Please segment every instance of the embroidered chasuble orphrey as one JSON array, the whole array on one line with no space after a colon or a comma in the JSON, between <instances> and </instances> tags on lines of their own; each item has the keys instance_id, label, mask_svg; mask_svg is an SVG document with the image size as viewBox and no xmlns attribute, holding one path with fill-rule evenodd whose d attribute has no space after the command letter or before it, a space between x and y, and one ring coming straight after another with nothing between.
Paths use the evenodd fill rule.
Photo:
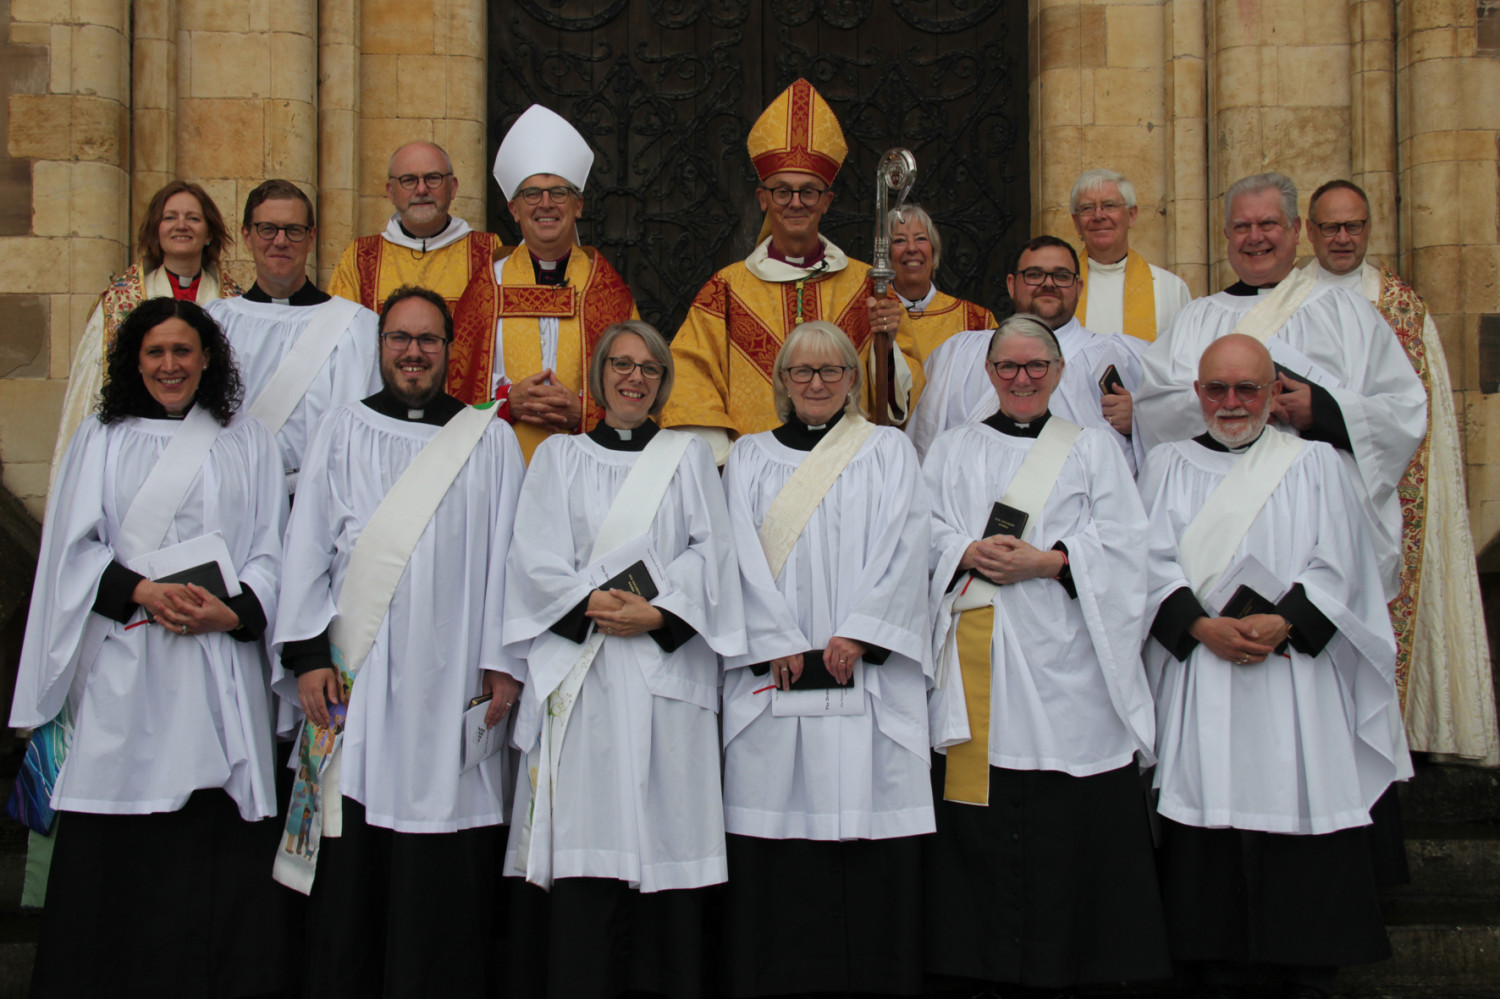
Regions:
<instances>
[{"instance_id":1,"label":"embroidered chasuble orphrey","mask_svg":"<svg viewBox=\"0 0 1500 999\"><path fill-rule=\"evenodd\" d=\"M496 348L497 330L504 343L499 366L507 386L543 369L541 322L552 318L559 323L555 374L560 382L580 392L582 401L582 431L587 432L603 420L603 407L591 397L586 384L587 361L604 330L613 323L639 318L630 292L623 279L595 248L574 247L568 261L565 280L559 285L537 284L529 252L522 246L503 259L501 281L495 280L493 267L487 266L468 285L455 312L455 332L445 390L468 404L495 398ZM550 431L519 421L512 423L527 461Z\"/></svg>"},{"instance_id":2,"label":"embroidered chasuble orphrey","mask_svg":"<svg viewBox=\"0 0 1500 999\"><path fill-rule=\"evenodd\" d=\"M451 310L455 310L464 291L475 276L486 271L502 246L499 236L491 233L471 231L454 242L425 252L392 243L379 233L355 239L343 253L328 286L329 293L351 299L378 313L387 297L402 285L415 285L433 290L443 297Z\"/></svg>"}]
</instances>

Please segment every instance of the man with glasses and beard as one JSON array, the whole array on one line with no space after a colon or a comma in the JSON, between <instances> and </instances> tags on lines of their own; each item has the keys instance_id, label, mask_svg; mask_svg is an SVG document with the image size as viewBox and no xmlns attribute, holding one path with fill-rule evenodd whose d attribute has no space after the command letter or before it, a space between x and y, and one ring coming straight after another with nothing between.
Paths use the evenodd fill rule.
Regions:
<instances>
[{"instance_id":1,"label":"man with glasses and beard","mask_svg":"<svg viewBox=\"0 0 1500 999\"><path fill-rule=\"evenodd\" d=\"M332 407L364 397L379 386L375 313L353 302L324 293L307 276L307 261L317 235L313 205L302 190L288 180L268 179L247 196L240 236L252 251L256 268L256 283L240 298L220 299L208 305L207 312L221 326L234 351L245 393L245 412L261 419L275 436L283 458L287 492L294 495L303 451L319 418Z\"/></svg>"},{"instance_id":2,"label":"man with glasses and beard","mask_svg":"<svg viewBox=\"0 0 1500 999\"><path fill-rule=\"evenodd\" d=\"M471 755L479 712L485 729L502 728L526 676L524 664L504 651L505 566L524 467L514 432L487 407L467 407L443 391L453 324L441 295L422 288L401 288L383 303L380 338L380 392L335 409L317 426L288 534L275 640L279 655L272 686L303 713L299 776L273 873L283 884L309 894L304 991L309 995L486 995L496 973L491 940L507 809L516 766L502 734L488 755ZM310 811L315 834L303 834L302 819Z\"/></svg>"},{"instance_id":3,"label":"man with glasses and beard","mask_svg":"<svg viewBox=\"0 0 1500 999\"><path fill-rule=\"evenodd\" d=\"M1267 425L1286 392L1268 350L1252 336L1228 334L1205 350L1193 388L1207 433L1152 449L1139 481L1151 525L1147 607L1153 621L1145 655L1156 695L1159 812L1163 819L1162 887L1173 956L1210 997L1241 995L1252 975L1280 981L1287 997L1328 996L1338 965L1376 961L1390 955L1372 868L1371 809L1392 783L1412 775L1394 684L1395 643L1380 587L1380 569L1360 511L1365 498L1329 443L1298 438Z\"/></svg>"},{"instance_id":4,"label":"man with glasses and beard","mask_svg":"<svg viewBox=\"0 0 1500 999\"><path fill-rule=\"evenodd\" d=\"M1142 355L1143 381L1134 398L1137 429L1147 450L1158 443L1187 440L1203 432L1204 424L1191 384L1200 358L1208 344L1230 333L1248 334L1266 346L1274 362L1279 389L1269 415L1283 431L1332 444L1357 482L1387 601L1399 592L1401 512L1396 487L1426 429L1426 394L1391 329L1370 304L1351 292L1319 281L1295 268L1300 222L1295 184L1281 173L1267 173L1243 178L1228 188L1224 202L1228 260L1239 280L1222 292L1192 301Z\"/></svg>"},{"instance_id":5,"label":"man with glasses and beard","mask_svg":"<svg viewBox=\"0 0 1500 999\"><path fill-rule=\"evenodd\" d=\"M459 186L450 157L439 145L417 140L399 147L389 160L386 194L394 210L382 232L355 238L343 252L329 282L329 292L378 311L387 296L403 285L423 287L439 292L452 310L472 276L489 268L493 253L501 244L498 235L473 230L466 221L448 212Z\"/></svg>"}]
</instances>

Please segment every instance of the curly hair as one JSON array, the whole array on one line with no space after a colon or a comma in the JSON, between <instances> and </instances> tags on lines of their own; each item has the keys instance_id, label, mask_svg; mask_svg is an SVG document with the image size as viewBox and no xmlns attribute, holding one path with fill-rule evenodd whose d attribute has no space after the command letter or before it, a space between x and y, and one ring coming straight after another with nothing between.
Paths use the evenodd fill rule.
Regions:
<instances>
[{"instance_id":1,"label":"curly hair","mask_svg":"<svg viewBox=\"0 0 1500 999\"><path fill-rule=\"evenodd\" d=\"M197 184L178 179L170 182L155 193L151 199L137 235L138 250L148 270L155 270L163 265L164 255L160 245L159 230L164 216L166 202L177 193L188 193L199 202L210 237L202 252L202 261L204 269L217 273L222 251L232 243L232 237L215 203L203 188Z\"/></svg>"},{"instance_id":2,"label":"curly hair","mask_svg":"<svg viewBox=\"0 0 1500 999\"><path fill-rule=\"evenodd\" d=\"M128 418L151 415L158 406L150 394L139 371L141 346L147 334L169 319L181 319L197 332L206 357L211 362L203 369L194 402L208 410L221 425L227 426L242 402L243 388L230 344L216 322L197 303L159 296L142 302L122 322L106 358L105 382L97 412L101 422L107 424Z\"/></svg>"}]
</instances>

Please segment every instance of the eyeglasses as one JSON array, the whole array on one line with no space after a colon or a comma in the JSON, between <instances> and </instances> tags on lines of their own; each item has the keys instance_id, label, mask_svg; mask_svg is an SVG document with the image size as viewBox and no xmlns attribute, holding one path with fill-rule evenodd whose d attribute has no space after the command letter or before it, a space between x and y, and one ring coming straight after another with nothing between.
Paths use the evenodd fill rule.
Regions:
<instances>
[{"instance_id":1,"label":"eyeglasses","mask_svg":"<svg viewBox=\"0 0 1500 999\"><path fill-rule=\"evenodd\" d=\"M1047 271L1040 268L1028 268L1017 272L1026 285L1035 287L1042 285L1050 278L1056 287L1061 288L1071 287L1077 279L1077 274L1066 269L1061 269L1054 271Z\"/></svg>"},{"instance_id":2,"label":"eyeglasses","mask_svg":"<svg viewBox=\"0 0 1500 999\"><path fill-rule=\"evenodd\" d=\"M250 228L263 240L270 242L276 239L278 232L284 232L288 241L298 243L306 239L311 230L309 226L297 224L283 225L278 225L268 222L252 223Z\"/></svg>"},{"instance_id":3,"label":"eyeglasses","mask_svg":"<svg viewBox=\"0 0 1500 999\"><path fill-rule=\"evenodd\" d=\"M1079 205L1074 214L1082 216L1088 216L1096 213L1105 214L1113 214L1119 212L1127 207L1124 202L1115 200L1108 200L1097 203L1086 203Z\"/></svg>"},{"instance_id":4,"label":"eyeglasses","mask_svg":"<svg viewBox=\"0 0 1500 999\"><path fill-rule=\"evenodd\" d=\"M1001 380L1008 381L1015 379L1023 368L1031 380L1038 380L1045 377L1054 361L1041 359L1037 359L1020 364L1007 360L988 362Z\"/></svg>"},{"instance_id":5,"label":"eyeglasses","mask_svg":"<svg viewBox=\"0 0 1500 999\"><path fill-rule=\"evenodd\" d=\"M787 186L781 186L773 188L762 185L759 189L767 191L773 202L779 206L787 206L791 204L794 194L803 207L811 207L815 205L829 192L828 188L807 187L795 189Z\"/></svg>"},{"instance_id":6,"label":"eyeglasses","mask_svg":"<svg viewBox=\"0 0 1500 999\"><path fill-rule=\"evenodd\" d=\"M1368 223L1368 219L1358 219L1339 222L1313 223L1324 237L1331 238L1336 237L1341 229L1351 236L1358 236L1364 231Z\"/></svg>"},{"instance_id":7,"label":"eyeglasses","mask_svg":"<svg viewBox=\"0 0 1500 999\"><path fill-rule=\"evenodd\" d=\"M1259 231L1269 235L1279 230L1287 227L1287 223L1279 220L1264 220L1256 222L1244 220L1240 220L1229 223L1229 230L1235 237L1249 237L1254 231Z\"/></svg>"},{"instance_id":8,"label":"eyeglasses","mask_svg":"<svg viewBox=\"0 0 1500 999\"><path fill-rule=\"evenodd\" d=\"M799 384L809 384L815 375L825 384L833 383L843 378L846 372L854 370L852 366L836 365L827 365L816 367L803 365L784 369L785 374L793 382Z\"/></svg>"},{"instance_id":9,"label":"eyeglasses","mask_svg":"<svg viewBox=\"0 0 1500 999\"><path fill-rule=\"evenodd\" d=\"M421 352L427 354L440 354L448 342L448 338L428 333L414 335L405 331L395 330L379 334L386 348L397 353L406 353L412 342L416 342Z\"/></svg>"},{"instance_id":10,"label":"eyeglasses","mask_svg":"<svg viewBox=\"0 0 1500 999\"><path fill-rule=\"evenodd\" d=\"M1247 381L1231 384L1220 381L1211 381L1201 386L1202 393L1209 401L1217 404L1223 402L1232 390L1237 400L1248 403L1254 402L1267 387L1270 383L1260 384Z\"/></svg>"},{"instance_id":11,"label":"eyeglasses","mask_svg":"<svg viewBox=\"0 0 1500 999\"><path fill-rule=\"evenodd\" d=\"M547 194L553 203L562 203L572 196L580 193L570 186L560 185L545 188L537 187L527 187L519 190L516 195L529 205L536 205L540 203L543 194Z\"/></svg>"},{"instance_id":12,"label":"eyeglasses","mask_svg":"<svg viewBox=\"0 0 1500 999\"><path fill-rule=\"evenodd\" d=\"M395 180L403 189L414 190L419 180L429 189L437 188L448 178L454 175L450 172L432 172L423 174L405 174L398 176L390 176L390 179Z\"/></svg>"},{"instance_id":13,"label":"eyeglasses","mask_svg":"<svg viewBox=\"0 0 1500 999\"><path fill-rule=\"evenodd\" d=\"M659 380L665 374L666 366L656 361L638 362L625 356L613 355L607 357L607 361L614 372L623 376L628 376L638 367L641 372L642 376L648 380Z\"/></svg>"}]
</instances>

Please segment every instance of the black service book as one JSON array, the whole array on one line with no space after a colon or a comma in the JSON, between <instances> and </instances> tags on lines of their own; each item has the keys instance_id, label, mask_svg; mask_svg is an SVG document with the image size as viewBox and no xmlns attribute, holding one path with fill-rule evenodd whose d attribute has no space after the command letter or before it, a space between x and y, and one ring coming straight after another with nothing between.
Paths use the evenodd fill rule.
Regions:
<instances>
[{"instance_id":1,"label":"black service book","mask_svg":"<svg viewBox=\"0 0 1500 999\"><path fill-rule=\"evenodd\" d=\"M1009 535L1020 539L1030 516L1027 512L997 501L993 506L982 539L997 535Z\"/></svg>"},{"instance_id":2,"label":"black service book","mask_svg":"<svg viewBox=\"0 0 1500 999\"><path fill-rule=\"evenodd\" d=\"M1280 614L1277 605L1249 586L1241 584L1225 604L1220 616L1239 619L1258 614ZM1275 651L1284 655L1288 642L1284 641Z\"/></svg>"},{"instance_id":3,"label":"black service book","mask_svg":"<svg viewBox=\"0 0 1500 999\"><path fill-rule=\"evenodd\" d=\"M643 560L638 560L597 588L605 592L615 589L633 592L649 602L658 595L659 590L647 569Z\"/></svg>"},{"instance_id":4,"label":"black service book","mask_svg":"<svg viewBox=\"0 0 1500 999\"><path fill-rule=\"evenodd\" d=\"M848 685L838 683L828 671L824 662L824 650L819 649L803 652L803 669L799 680L791 684L791 689L796 691L839 688ZM759 676L765 676L770 670L770 663L758 663L750 667L752 674Z\"/></svg>"},{"instance_id":5,"label":"black service book","mask_svg":"<svg viewBox=\"0 0 1500 999\"><path fill-rule=\"evenodd\" d=\"M158 583L196 584L212 594L221 601L227 601L229 597L226 583L219 565L216 561L210 561L167 575L154 581Z\"/></svg>"},{"instance_id":6,"label":"black service book","mask_svg":"<svg viewBox=\"0 0 1500 999\"><path fill-rule=\"evenodd\" d=\"M1104 396L1109 397L1112 393L1113 386L1123 386L1123 382L1114 364L1110 364L1100 377L1098 383Z\"/></svg>"}]
</instances>

